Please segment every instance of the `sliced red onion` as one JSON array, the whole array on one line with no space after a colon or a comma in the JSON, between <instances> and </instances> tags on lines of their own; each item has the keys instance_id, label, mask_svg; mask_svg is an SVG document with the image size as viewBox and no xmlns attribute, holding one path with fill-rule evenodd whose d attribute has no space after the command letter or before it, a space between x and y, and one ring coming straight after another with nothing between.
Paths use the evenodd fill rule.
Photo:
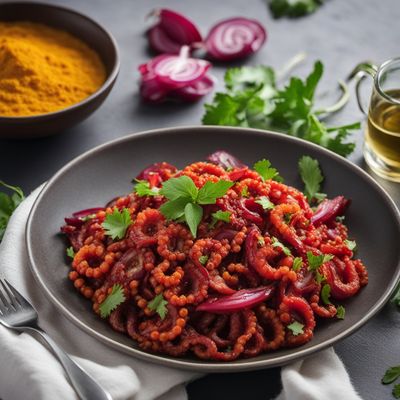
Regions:
<instances>
[{"instance_id":1,"label":"sliced red onion","mask_svg":"<svg viewBox=\"0 0 400 400\"><path fill-rule=\"evenodd\" d=\"M197 42L202 42L202 37L196 25L189 19L183 15L169 9L159 9L153 11L152 14L159 17L159 23L148 31L148 37L151 47L158 52L172 54L178 54L182 45L190 45Z\"/></svg>"},{"instance_id":2,"label":"sliced red onion","mask_svg":"<svg viewBox=\"0 0 400 400\"><path fill-rule=\"evenodd\" d=\"M325 199L318 207L314 214L311 218L311 222L315 225L321 225L319 224L330 222L338 216L343 215L350 203L350 200L345 198L344 196L338 196L333 199L329 200L330 199Z\"/></svg>"},{"instance_id":3,"label":"sliced red onion","mask_svg":"<svg viewBox=\"0 0 400 400\"><path fill-rule=\"evenodd\" d=\"M159 102L165 100L166 97L178 97L187 100L193 101L210 92L214 82L210 76L206 76L207 71L211 65L209 62L189 57L189 46L182 46L179 56L171 55L160 55L151 60L147 63L139 66L139 70L142 76L140 87L141 96L147 101L152 102Z\"/></svg>"},{"instance_id":4,"label":"sliced red onion","mask_svg":"<svg viewBox=\"0 0 400 400\"><path fill-rule=\"evenodd\" d=\"M79 227L83 225L85 221L84 218L92 214L96 214L99 210L100 211L104 210L104 207L97 207L95 208L90 208L78 211L73 213L71 217L65 217L64 219L66 224L72 226Z\"/></svg>"},{"instance_id":5,"label":"sliced red onion","mask_svg":"<svg viewBox=\"0 0 400 400\"><path fill-rule=\"evenodd\" d=\"M207 50L207 54L213 59L223 61L227 61L245 57L259 50L266 40L267 35L265 30L261 24L257 21L241 17L237 17L222 21L213 27L205 40L205 45Z\"/></svg>"},{"instance_id":6,"label":"sliced red onion","mask_svg":"<svg viewBox=\"0 0 400 400\"><path fill-rule=\"evenodd\" d=\"M213 88L214 84L216 80L212 75L205 75L203 78L192 84L176 90L173 94L186 101L193 102L200 100L204 96L211 92Z\"/></svg>"},{"instance_id":7,"label":"sliced red onion","mask_svg":"<svg viewBox=\"0 0 400 400\"><path fill-rule=\"evenodd\" d=\"M104 209L104 207L96 207L94 208L90 208L78 211L73 213L73 217L79 218L83 218L89 215L97 213L97 212L105 210Z\"/></svg>"},{"instance_id":8,"label":"sliced red onion","mask_svg":"<svg viewBox=\"0 0 400 400\"><path fill-rule=\"evenodd\" d=\"M197 306L196 311L204 311L214 313L231 313L239 311L246 308L250 308L270 298L275 288L271 285L252 289L246 289L240 290L230 295L219 297L210 297L204 302Z\"/></svg>"},{"instance_id":9,"label":"sliced red onion","mask_svg":"<svg viewBox=\"0 0 400 400\"><path fill-rule=\"evenodd\" d=\"M182 45L174 40L169 36L167 34L161 25L158 24L149 29L147 33L150 45L155 51L159 53L174 54L178 54Z\"/></svg>"},{"instance_id":10,"label":"sliced red onion","mask_svg":"<svg viewBox=\"0 0 400 400\"><path fill-rule=\"evenodd\" d=\"M221 167L226 169L231 168L241 168L245 167L245 164L244 164L237 158L231 154L223 150L222 150L214 152L207 157L207 160Z\"/></svg>"},{"instance_id":11,"label":"sliced red onion","mask_svg":"<svg viewBox=\"0 0 400 400\"><path fill-rule=\"evenodd\" d=\"M147 64L147 71L154 74L159 81L164 84L172 90L178 89L185 86L190 85L203 78L211 65L208 61L202 60L189 57L189 46L182 46L179 56L173 55L160 55L151 60Z\"/></svg>"}]
</instances>

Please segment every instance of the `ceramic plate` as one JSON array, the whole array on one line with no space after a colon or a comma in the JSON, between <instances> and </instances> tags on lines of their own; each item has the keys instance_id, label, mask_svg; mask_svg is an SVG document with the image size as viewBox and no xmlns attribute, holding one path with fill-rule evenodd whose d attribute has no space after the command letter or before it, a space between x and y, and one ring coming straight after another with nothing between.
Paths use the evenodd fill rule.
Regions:
<instances>
[{"instance_id":1,"label":"ceramic plate","mask_svg":"<svg viewBox=\"0 0 400 400\"><path fill-rule=\"evenodd\" d=\"M399 212L391 199L369 175L343 158L320 147L301 140L277 133L249 129L220 127L183 127L157 130L134 134L98 147L73 160L58 172L46 185L35 202L28 221L26 236L32 271L43 291L61 312L80 328L93 336L93 340L100 340L135 357L170 366L206 372L234 372L282 365L291 361L302 358L333 344L354 332L376 314L389 298L399 280L400 270L400 247L398 243L400 235L400 223ZM302 189L297 166L298 158L306 154L319 160L325 177L323 190L330 197L342 194L353 201L346 215L346 222L350 231L350 237L357 239L358 255L368 266L370 283L354 297L345 302L346 316L344 320L319 321L313 339L301 347L285 349L227 363L203 361L193 358L176 358L144 352L129 338L112 330L109 325L92 312L90 302L78 294L67 277L69 269L65 256L65 239L58 233L64 217L77 210L103 205L115 196L124 194L132 190L131 180L143 168L155 162L166 161L181 167L204 158L210 153L221 148L232 153L249 165L262 158L268 158L285 179L286 183Z\"/></svg>"}]
</instances>

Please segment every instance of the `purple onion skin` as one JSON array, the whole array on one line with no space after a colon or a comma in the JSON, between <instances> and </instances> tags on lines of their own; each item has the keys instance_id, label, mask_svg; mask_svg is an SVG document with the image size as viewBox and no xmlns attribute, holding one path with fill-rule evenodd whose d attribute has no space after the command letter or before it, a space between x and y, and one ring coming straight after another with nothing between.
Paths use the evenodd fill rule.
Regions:
<instances>
[{"instance_id":1,"label":"purple onion skin","mask_svg":"<svg viewBox=\"0 0 400 400\"><path fill-rule=\"evenodd\" d=\"M161 25L162 24L157 24L152 27L147 31L147 35L149 42L151 48L158 53L165 54L163 53L170 54L179 54L180 49L182 45L169 37Z\"/></svg>"},{"instance_id":2,"label":"purple onion skin","mask_svg":"<svg viewBox=\"0 0 400 400\"><path fill-rule=\"evenodd\" d=\"M269 286L260 287L252 289L246 289L240 290L231 295L210 298L196 307L196 311L203 311L220 314L237 312L243 309L250 308L270 298L275 288L271 285Z\"/></svg>"},{"instance_id":3,"label":"purple onion skin","mask_svg":"<svg viewBox=\"0 0 400 400\"><path fill-rule=\"evenodd\" d=\"M317 226L323 223L329 223L337 217L343 215L347 208L350 204L350 200L345 198L344 196L338 196L332 199L327 199L322 202L318 207L314 215L310 218L312 223Z\"/></svg>"},{"instance_id":4,"label":"purple onion skin","mask_svg":"<svg viewBox=\"0 0 400 400\"><path fill-rule=\"evenodd\" d=\"M221 167L225 169L232 168L242 168L247 166L243 163L237 158L231 154L223 150L221 150L213 153L208 156L207 159L208 161Z\"/></svg>"},{"instance_id":5,"label":"purple onion skin","mask_svg":"<svg viewBox=\"0 0 400 400\"><path fill-rule=\"evenodd\" d=\"M185 16L169 9L161 9L155 12L158 13L160 17L160 26L170 38L180 45L189 45L196 42L202 42L202 37L199 30L193 22Z\"/></svg>"}]
</instances>

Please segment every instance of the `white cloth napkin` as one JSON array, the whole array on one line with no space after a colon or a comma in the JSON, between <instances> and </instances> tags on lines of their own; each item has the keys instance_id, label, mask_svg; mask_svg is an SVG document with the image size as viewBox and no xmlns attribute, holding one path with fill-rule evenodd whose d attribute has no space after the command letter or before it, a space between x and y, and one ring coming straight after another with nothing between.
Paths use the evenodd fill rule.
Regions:
<instances>
[{"instance_id":1,"label":"white cloth napkin","mask_svg":"<svg viewBox=\"0 0 400 400\"><path fill-rule=\"evenodd\" d=\"M112 349L94 339L65 319L46 298L35 282L29 268L24 239L25 226L30 209L41 188L37 188L18 208L11 219L0 248L0 274L5 277L25 296L32 302L39 314L40 325L49 335L110 392L114 400L124 399L141 400L187 400L185 388L186 383L201 375L141 361ZM63 369L51 352L32 336L26 333L18 334L0 325L0 398L4 400L69 400L78 398L67 380ZM283 391L276 400L332 400L340 398L346 400L361 400L352 386L344 366L332 349L282 368L282 379Z\"/></svg>"}]
</instances>

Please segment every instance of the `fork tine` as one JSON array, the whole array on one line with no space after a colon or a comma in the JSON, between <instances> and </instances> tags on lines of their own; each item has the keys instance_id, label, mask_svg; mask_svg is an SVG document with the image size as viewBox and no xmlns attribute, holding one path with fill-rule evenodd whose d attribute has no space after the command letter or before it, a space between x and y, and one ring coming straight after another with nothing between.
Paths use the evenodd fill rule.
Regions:
<instances>
[{"instance_id":1,"label":"fork tine","mask_svg":"<svg viewBox=\"0 0 400 400\"><path fill-rule=\"evenodd\" d=\"M20 304L16 301L15 297L12 293L9 288L6 284L3 279L0 279L0 283L4 290L3 294L4 296L4 292L7 294L8 295L3 297L6 298L7 296L9 300L11 300L7 302L7 306L8 306L12 305L15 309L18 307L20 307Z\"/></svg>"},{"instance_id":2,"label":"fork tine","mask_svg":"<svg viewBox=\"0 0 400 400\"><path fill-rule=\"evenodd\" d=\"M10 307L10 303L9 302L3 293L3 291L1 287L0 288L0 311L3 311L9 308Z\"/></svg>"},{"instance_id":3,"label":"fork tine","mask_svg":"<svg viewBox=\"0 0 400 400\"><path fill-rule=\"evenodd\" d=\"M30 303L26 300L24 296L18 292L16 288L9 283L5 278L4 280L8 288L10 289L14 296L21 306L28 305L30 305Z\"/></svg>"}]
</instances>

